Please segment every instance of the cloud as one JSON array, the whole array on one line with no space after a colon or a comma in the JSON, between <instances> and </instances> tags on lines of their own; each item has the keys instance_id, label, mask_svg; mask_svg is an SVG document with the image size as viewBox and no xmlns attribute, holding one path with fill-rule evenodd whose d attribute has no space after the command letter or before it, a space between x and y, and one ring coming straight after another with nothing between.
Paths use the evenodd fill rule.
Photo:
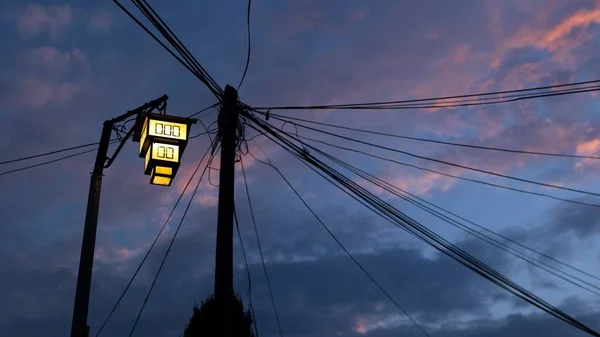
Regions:
<instances>
[{"instance_id":1,"label":"cloud","mask_svg":"<svg viewBox=\"0 0 600 337\"><path fill-rule=\"evenodd\" d=\"M111 28L113 22L113 18L107 10L103 9L99 9L93 11L89 16L87 25L89 30L94 33L107 33Z\"/></svg>"},{"instance_id":2,"label":"cloud","mask_svg":"<svg viewBox=\"0 0 600 337\"><path fill-rule=\"evenodd\" d=\"M50 46L26 49L22 53L22 57L14 66L13 72L8 72L4 78L6 82L6 107L19 108L40 109L52 103L69 101L76 95L80 93L87 84L92 74L89 60L85 52L76 48L66 51Z\"/></svg>"},{"instance_id":3,"label":"cloud","mask_svg":"<svg viewBox=\"0 0 600 337\"><path fill-rule=\"evenodd\" d=\"M598 77L594 57L596 25L574 21L545 48L538 42L583 9L581 0L567 6L555 1L539 6L512 0L499 5L492 1L464 5L459 2L368 5L360 1L328 4L316 1L264 4L253 24L252 70L257 73L243 86L245 103L292 104L356 102L465 93L537 85ZM169 110L181 115L215 101L164 52L148 52L157 47L151 39L139 39L139 30L115 32L110 12L81 8L85 20L59 44L18 45L12 61L1 62L2 109L12 126L0 136L7 152L37 153L94 141L102 122L165 92L170 95ZM262 158L261 148L289 179L341 241L407 310L435 336L526 335L541 333L572 335L572 331L517 304L496 288L447 259L424 249L420 243L363 209L269 142L261 139L260 148L250 141L250 152ZM415 329L355 267L274 171L244 156L257 225L286 335L306 337L332 335L397 336ZM90 168L94 159L92 154L2 178L6 193L0 195L4 219L0 231L0 265L8 277L0 278L0 336L30 336L43 329L49 337L68 334ZM390 111L281 112L293 116L382 131L502 147L561 152L595 151L595 106L588 94L486 108ZM170 190L149 186L134 146L127 145L104 177L90 320L93 332L111 307L164 220L208 143L193 141L187 151L180 173ZM466 207L472 217L523 229L514 235L553 254L565 243L572 251L574 261L587 253L581 247L597 234L596 221L587 211L556 208L545 214L544 204L532 202L522 212L511 199L491 198L428 173L398 171L374 162L359 161L360 166L433 201ZM193 305L212 291L216 226L216 189L204 182L186 218L137 331L140 335L177 336L190 316ZM573 171L573 163L377 139L383 145L497 171L569 183L577 180L563 171ZM251 264L255 305L262 336L277 335L247 202L238 167L236 186L240 225ZM181 205L105 333L117 337L128 331L182 213ZM478 242L453 238L460 246L545 296L556 292L541 276ZM220 84L233 72L227 58L213 56L215 35L185 26L173 27ZM26 38L63 37L74 23L59 25L49 6L35 5L42 9L21 34ZM178 23L189 22L201 5L191 3L177 9ZM221 24L243 25L244 7L228 18L212 15ZM235 269L236 288L244 295L246 287L243 270ZM234 40L246 37L234 28L217 37ZM553 219L534 223L526 221L538 212ZM490 3L498 9L495 26L490 28ZM111 38L89 40L91 31ZM236 238L235 265L242 265ZM557 304L566 296L563 292L551 298ZM225 43L221 54L235 55ZM597 320L593 307L585 319ZM64 128L47 127L58 120ZM586 315L575 306L568 311ZM547 176L553 168L562 173ZM491 208L500 210L490 219Z\"/></svg>"},{"instance_id":4,"label":"cloud","mask_svg":"<svg viewBox=\"0 0 600 337\"><path fill-rule=\"evenodd\" d=\"M56 39L62 36L71 23L72 19L72 13L71 8L68 4L62 5L48 5L48 6L32 3L26 6L20 13L17 20L17 29L23 38L27 39L31 39L35 38L41 34L47 32L52 39Z\"/></svg>"}]
</instances>

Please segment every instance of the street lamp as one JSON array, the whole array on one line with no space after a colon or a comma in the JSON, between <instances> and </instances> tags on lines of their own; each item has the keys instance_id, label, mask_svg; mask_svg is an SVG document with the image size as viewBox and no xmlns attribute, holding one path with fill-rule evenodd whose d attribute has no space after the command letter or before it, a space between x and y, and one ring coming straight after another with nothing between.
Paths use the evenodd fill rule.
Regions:
<instances>
[{"instance_id":1,"label":"street lamp","mask_svg":"<svg viewBox=\"0 0 600 337\"><path fill-rule=\"evenodd\" d=\"M140 142L139 156L146 158L144 173L151 176L150 184L169 186L174 178L180 163L181 156L186 146L191 125L197 120L165 115L167 95L160 97L122 115L104 122L99 146L91 176L79 265L71 331L70 337L89 337L89 328L87 324L92 273L100 198L103 170L110 166L128 139L133 133L133 141ZM112 156L108 159L107 155L111 136L116 124L136 116L136 124L120 141L119 145ZM163 114L151 113L156 109Z\"/></svg>"},{"instance_id":2,"label":"street lamp","mask_svg":"<svg viewBox=\"0 0 600 337\"><path fill-rule=\"evenodd\" d=\"M189 133L192 124L196 123L197 120L162 114L149 113L144 115L139 114L134 132L133 141L140 143L139 150L139 156L145 159L144 173L151 176L150 183L155 185L170 186L170 185L178 170L180 163L180 159L184 151L188 141Z\"/></svg>"}]
</instances>

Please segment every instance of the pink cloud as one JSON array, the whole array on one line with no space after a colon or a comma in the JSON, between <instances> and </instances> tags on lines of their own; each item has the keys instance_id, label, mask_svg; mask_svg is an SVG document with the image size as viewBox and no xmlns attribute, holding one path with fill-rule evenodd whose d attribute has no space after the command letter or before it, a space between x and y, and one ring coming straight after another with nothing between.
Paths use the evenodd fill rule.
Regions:
<instances>
[{"instance_id":1,"label":"pink cloud","mask_svg":"<svg viewBox=\"0 0 600 337\"><path fill-rule=\"evenodd\" d=\"M510 50L526 47L532 47L547 50L553 53L552 60L569 68L572 69L582 62L581 57L587 58L587 55L578 55L574 53L574 50L581 47L583 43L592 39L593 37L590 33L584 30L578 30L578 28L586 28L593 24L600 23L600 8L588 9L584 9L566 17L556 24L546 27L549 14L551 10L557 8L558 2L541 7L542 11L532 11L532 21L522 24L514 33L509 36L502 38L498 44L497 50L494 54L491 64L494 68L498 67L505 56ZM501 25L500 21L494 21L494 31L501 30L495 25ZM501 15L493 12L493 17Z\"/></svg>"},{"instance_id":2,"label":"pink cloud","mask_svg":"<svg viewBox=\"0 0 600 337\"><path fill-rule=\"evenodd\" d=\"M52 76L60 76L66 73L70 67L71 57L70 52L62 52L54 47L44 46L38 48L30 49L25 51L25 56L24 61L28 67L44 68L43 70L50 72Z\"/></svg>"},{"instance_id":3,"label":"pink cloud","mask_svg":"<svg viewBox=\"0 0 600 337\"><path fill-rule=\"evenodd\" d=\"M110 262L123 262L128 260L135 256L136 251L123 247L99 247L95 250L94 259L95 261Z\"/></svg>"},{"instance_id":4,"label":"pink cloud","mask_svg":"<svg viewBox=\"0 0 600 337\"><path fill-rule=\"evenodd\" d=\"M51 38L55 39L61 36L71 23L72 17L71 9L69 5L51 5L47 6L38 4L28 4L20 13L17 20L17 29L23 38L29 39L37 37L40 34L44 32L48 32Z\"/></svg>"},{"instance_id":5,"label":"pink cloud","mask_svg":"<svg viewBox=\"0 0 600 337\"><path fill-rule=\"evenodd\" d=\"M69 100L78 93L85 85L90 75L90 65L86 53L78 49L70 51L62 51L54 47L44 46L23 51L22 63L19 68L20 76L13 80L13 88L14 94L12 98L16 105L34 108L40 108L52 102L63 102ZM84 71L76 71L77 67L83 67Z\"/></svg>"},{"instance_id":6,"label":"pink cloud","mask_svg":"<svg viewBox=\"0 0 600 337\"><path fill-rule=\"evenodd\" d=\"M586 155L590 156L593 155L597 155L600 151L600 138L597 138L590 140L579 143L576 147L576 153L579 155Z\"/></svg>"},{"instance_id":7,"label":"pink cloud","mask_svg":"<svg viewBox=\"0 0 600 337\"><path fill-rule=\"evenodd\" d=\"M81 84L74 82L59 82L59 83L35 77L24 77L16 80L14 85L15 91L15 98L18 102L18 105L33 108L41 108L52 102L59 102L68 100L78 93L81 88Z\"/></svg>"},{"instance_id":8,"label":"pink cloud","mask_svg":"<svg viewBox=\"0 0 600 337\"><path fill-rule=\"evenodd\" d=\"M592 138L594 139L586 140L581 142L576 145L576 154L580 155L595 156L600 155L600 138ZM599 167L598 161L593 159L584 159L579 161L574 165L574 169L580 172L587 168L595 168Z\"/></svg>"},{"instance_id":9,"label":"pink cloud","mask_svg":"<svg viewBox=\"0 0 600 337\"><path fill-rule=\"evenodd\" d=\"M113 18L107 10L103 9L94 10L90 15L88 22L88 29L93 32L104 33L108 32L112 26Z\"/></svg>"},{"instance_id":10,"label":"pink cloud","mask_svg":"<svg viewBox=\"0 0 600 337\"><path fill-rule=\"evenodd\" d=\"M352 21L360 21L364 20L367 16L369 12L369 10L367 9L360 9L356 11L351 13L350 12L349 19Z\"/></svg>"},{"instance_id":11,"label":"pink cloud","mask_svg":"<svg viewBox=\"0 0 600 337\"><path fill-rule=\"evenodd\" d=\"M50 82L35 77L18 78L15 84L16 98L22 105L33 108L40 108L50 102L54 95L55 88Z\"/></svg>"},{"instance_id":12,"label":"pink cloud","mask_svg":"<svg viewBox=\"0 0 600 337\"><path fill-rule=\"evenodd\" d=\"M426 172L418 174L406 174L406 170L401 174L396 174L382 179L389 182L393 185L414 194L422 196L436 190L445 192L449 190L457 180L430 172ZM443 172L449 173L447 169Z\"/></svg>"},{"instance_id":13,"label":"pink cloud","mask_svg":"<svg viewBox=\"0 0 600 337\"><path fill-rule=\"evenodd\" d=\"M586 27L594 23L600 23L600 9L594 9L592 10L581 10L567 18L547 32L543 41L543 44L550 48L562 42L560 41L568 37L568 35L575 29L581 27Z\"/></svg>"}]
</instances>

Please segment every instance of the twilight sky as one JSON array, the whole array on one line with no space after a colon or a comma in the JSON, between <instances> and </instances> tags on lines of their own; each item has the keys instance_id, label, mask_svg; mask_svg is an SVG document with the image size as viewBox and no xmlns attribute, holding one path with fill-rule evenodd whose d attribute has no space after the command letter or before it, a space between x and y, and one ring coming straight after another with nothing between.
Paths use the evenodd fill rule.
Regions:
<instances>
[{"instance_id":1,"label":"twilight sky","mask_svg":"<svg viewBox=\"0 0 600 337\"><path fill-rule=\"evenodd\" d=\"M585 0L424 1L254 0L252 11L252 62L239 98L251 105L308 105L418 98L531 87L600 78L600 1ZM169 94L168 114L186 116L216 102L207 89L109 1L6 1L0 9L0 38L4 48L0 60L0 115L6 128L0 135L0 161L98 141L103 121L165 94ZM585 336L574 329L531 307L377 217L263 138L248 144L254 155L273 161L338 237L384 287L433 337L505 336ZM340 250L274 170L244 156L252 200L285 337L353 336L386 337L420 333ZM95 156L88 154L42 167L0 176L0 336L66 336L69 330L89 177ZM494 106L453 109L381 111L285 111L281 114L386 132L499 147L600 156L600 120L597 94L589 93ZM600 217L597 209L455 180L326 147L329 152L427 200L593 274L600 275ZM201 136L189 143L179 175L171 188L150 186L134 144L128 144L104 176L89 321L93 335L121 292L205 150L209 139ZM194 306L212 291L217 192L206 179L202 184L134 335L164 337L182 334ZM162 1L150 1L221 87L239 82L246 56L246 1ZM372 189L387 201L557 306L596 329L600 329L600 302L592 295L504 253L383 192ZM344 133L380 144L478 168L598 192L599 163L589 160L557 159L456 148L358 134ZM236 202L253 280L253 298L261 337L278 335L258 252L240 171L237 175ZM182 213L181 207L103 334L114 337L126 336ZM302 131L306 135L444 172L573 199L581 196L467 172ZM236 239L235 289L245 298L247 283ZM33 164L36 160L0 166L0 172ZM203 122L215 121L216 112L204 114ZM198 123L191 133L203 131Z\"/></svg>"}]
</instances>

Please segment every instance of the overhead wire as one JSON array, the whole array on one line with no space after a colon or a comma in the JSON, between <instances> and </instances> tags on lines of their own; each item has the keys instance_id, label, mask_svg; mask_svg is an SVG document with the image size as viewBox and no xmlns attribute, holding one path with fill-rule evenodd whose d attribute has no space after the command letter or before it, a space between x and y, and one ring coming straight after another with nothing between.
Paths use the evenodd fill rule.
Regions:
<instances>
[{"instance_id":1,"label":"overhead wire","mask_svg":"<svg viewBox=\"0 0 600 337\"><path fill-rule=\"evenodd\" d=\"M250 193L245 170L245 167L243 163L243 157L241 157L240 161L246 194L248 200L248 204L255 233L260 257L263 270L267 284L270 298L274 313L280 337L283 337L283 334L280 320L273 292L269 275L267 270L263 252L257 225L255 216L251 200Z\"/></svg>"},{"instance_id":2,"label":"overhead wire","mask_svg":"<svg viewBox=\"0 0 600 337\"><path fill-rule=\"evenodd\" d=\"M193 74L197 77L203 82L205 81L190 65L185 62L178 56L162 41L153 33L137 18L126 8L117 0L111 0L139 26L148 34L158 43L181 64ZM218 93L213 90L210 86L209 89L215 96L219 97Z\"/></svg>"},{"instance_id":3,"label":"overhead wire","mask_svg":"<svg viewBox=\"0 0 600 337\"><path fill-rule=\"evenodd\" d=\"M253 319L254 325L253 323L256 337L260 336L259 335L258 330L258 325L256 319L252 297L252 282L247 256L246 250L244 245L243 240L235 207L235 203L234 202L233 212L236 228L237 233L240 241L240 246L242 251L242 255L245 266L247 276L248 286L247 294L249 305Z\"/></svg>"},{"instance_id":4,"label":"overhead wire","mask_svg":"<svg viewBox=\"0 0 600 337\"><path fill-rule=\"evenodd\" d=\"M89 153L93 152L98 150L98 147L93 149L84 151L64 156L54 159L35 164L6 171L0 172L0 176L2 176L22 171L34 168L43 166L54 163L71 158ZM120 141L119 140L115 139L108 144L111 145ZM48 154L44 154L35 156L37 158ZM59 152L53 151L57 154ZM59 151L62 152L64 151Z\"/></svg>"},{"instance_id":5,"label":"overhead wire","mask_svg":"<svg viewBox=\"0 0 600 337\"><path fill-rule=\"evenodd\" d=\"M1 165L19 162L43 157L87 147L89 147L100 144L99 142L95 142L57 150L55 150L39 154L22 157L14 159L7 160L0 162ZM83 151L47 161L19 168L10 170L4 172L0 172L0 176L9 174L25 170L50 164L92 152L97 151L98 147L85 151ZM187 139L193 139L204 135L214 133L209 124L208 131L206 131L190 137ZM218 105L220 103L216 103L203 109L188 117L191 118L212 108ZM120 141L119 139L112 139L109 144L111 145ZM123 126L135 119L133 118L124 122Z\"/></svg>"},{"instance_id":6,"label":"overhead wire","mask_svg":"<svg viewBox=\"0 0 600 337\"><path fill-rule=\"evenodd\" d=\"M248 118L262 130L252 126L255 130L265 132L267 138L273 141L321 176L352 198L394 225L417 237L435 248L441 253L453 259L469 269L516 296L535 306L560 320L593 336L600 336L600 334L586 325L545 301L479 260L389 204L342 174L333 169L307 152L300 146L285 138L268 124L261 121L250 115Z\"/></svg>"},{"instance_id":7,"label":"overhead wire","mask_svg":"<svg viewBox=\"0 0 600 337\"><path fill-rule=\"evenodd\" d=\"M243 73L240 81L237 87L238 92L246 76L249 66L250 62L251 50L251 41L250 22L251 8L252 0L248 0L247 13L247 21L246 19L247 25L247 56Z\"/></svg>"},{"instance_id":8,"label":"overhead wire","mask_svg":"<svg viewBox=\"0 0 600 337\"><path fill-rule=\"evenodd\" d=\"M329 132L298 123L287 121L289 123L297 125L299 127L322 133L342 139L385 150L402 154L416 158L455 167L476 172L508 179L551 188L567 191L596 196L600 196L600 193L593 192L546 183L512 176L500 173L477 168L438 159L432 158L425 156L376 144Z\"/></svg>"},{"instance_id":9,"label":"overhead wire","mask_svg":"<svg viewBox=\"0 0 600 337\"><path fill-rule=\"evenodd\" d=\"M585 159L592 159L599 160L600 156L594 156L546 152L511 149L462 143L451 142L425 138L401 135L394 134L356 128L315 121L299 118L280 115L270 113L271 117L277 117L281 120L294 120L312 124L324 126L351 131L383 136L402 139L439 144L461 147L485 150L521 154L570 158Z\"/></svg>"},{"instance_id":10,"label":"overhead wire","mask_svg":"<svg viewBox=\"0 0 600 337\"><path fill-rule=\"evenodd\" d=\"M548 90L592 84L599 84L600 80L593 80L530 88L470 94L427 98L423 98L391 101L370 102L342 104L299 106L280 106L254 107L259 110L303 110L334 109L395 109L440 108L459 107L494 104L513 102L525 99L556 96L579 93L590 92L600 90L600 86L590 86L581 88L567 89L562 89L559 91L548 91L544 93L534 93L523 95L514 95L507 98L498 97L496 98L483 98L479 100L464 100L445 105L441 104L421 103L423 104L409 104L411 103L434 102L447 100L510 94L544 90ZM497 99L497 101L488 102L485 100ZM477 101L483 100L483 102Z\"/></svg>"},{"instance_id":11,"label":"overhead wire","mask_svg":"<svg viewBox=\"0 0 600 337\"><path fill-rule=\"evenodd\" d=\"M209 153L212 146L209 146L205 154L201 158L199 162L173 206L169 214L149 247L143 257L138 266L131 277L107 316L104 320L95 336L99 337L101 333L106 326L113 315L134 281L162 234L180 202L200 168L201 164Z\"/></svg>"},{"instance_id":12,"label":"overhead wire","mask_svg":"<svg viewBox=\"0 0 600 337\"><path fill-rule=\"evenodd\" d=\"M198 111L195 113L188 116L187 118L193 118L204 113L213 108L217 107L220 103L221 102L217 102L217 103L211 105Z\"/></svg>"},{"instance_id":13,"label":"overhead wire","mask_svg":"<svg viewBox=\"0 0 600 337\"><path fill-rule=\"evenodd\" d=\"M224 97L222 89L219 87L214 85L214 81L206 72L204 73L198 71L197 65L185 62L182 58L178 56L162 41L153 33L137 18L117 0L112 0L115 4L139 26L157 42L182 65L205 84L210 91L221 101ZM174 39L165 31L164 27L160 26L157 19L150 15L148 9L141 3L132 0L134 3L146 17L163 35L173 46L177 50L182 54L181 56L189 62L189 55L185 55L185 53L181 52L181 47L174 43Z\"/></svg>"},{"instance_id":14,"label":"overhead wire","mask_svg":"<svg viewBox=\"0 0 600 337\"><path fill-rule=\"evenodd\" d=\"M28 156L24 157L2 161L0 161L0 165L1 165L18 162L21 161L28 160L59 153L66 152L73 150L92 146L97 145L100 143L98 142L93 142L95 143L90 143L72 147L56 150L35 155ZM116 141L114 138L112 141Z\"/></svg>"},{"instance_id":15,"label":"overhead wire","mask_svg":"<svg viewBox=\"0 0 600 337\"><path fill-rule=\"evenodd\" d=\"M348 187L354 183L343 175L337 175L311 158L299 148L296 148L290 152L318 174L366 207L392 223L430 244L444 254L454 259L473 271L508 291L556 317L595 336L599 335L581 323L559 310L544 302L535 296L515 284L484 264L480 262L456 247L454 247L445 240L420 225L413 220L406 217L394 220L399 214L405 216L404 214L396 210L396 214L390 213L390 208L385 207L387 204L383 202L379 203L373 202L379 198L372 196L358 185L353 189ZM402 220L407 221L403 224L416 226L416 228L409 226L408 227L402 226ZM333 180L329 179L326 175L329 175ZM350 191L358 194L354 196ZM266 136L276 142L271 137ZM348 190L340 186L345 186ZM324 173L319 172L321 169ZM462 252L462 254L454 255Z\"/></svg>"},{"instance_id":16,"label":"overhead wire","mask_svg":"<svg viewBox=\"0 0 600 337\"><path fill-rule=\"evenodd\" d=\"M199 77L220 100L224 97L224 93L216 81L210 76L206 70L191 53L185 45L170 28L166 23L146 0L131 0L138 8L164 37L170 42L189 63L201 76Z\"/></svg>"},{"instance_id":17,"label":"overhead wire","mask_svg":"<svg viewBox=\"0 0 600 337\"><path fill-rule=\"evenodd\" d=\"M180 221L168 245L162 260L156 273L149 289L139 310L133 325L128 336L131 337L133 334L138 324L142 314L156 283L159 276L163 268L167 258L173 246L174 242L177 237L180 230L194 198L198 190L200 184L209 166L207 163L199 178L194 190L187 204Z\"/></svg>"},{"instance_id":18,"label":"overhead wire","mask_svg":"<svg viewBox=\"0 0 600 337\"><path fill-rule=\"evenodd\" d=\"M311 149L328 159L360 177L378 187L406 201L449 224L458 228L486 242L491 245L508 253L563 280L582 289L594 294L600 297L600 293L589 288L590 287L600 291L600 287L586 281L578 277L565 272L543 261L537 259L533 260L528 256L504 243L479 232L462 223L443 214L420 202L421 199L405 190L364 171L314 147L307 145ZM479 228L484 228L483 226L475 225ZM572 279L582 283L582 284L573 281ZM498 236L496 232L490 231ZM528 248L529 252L533 250ZM398 193L399 190L403 194ZM566 264L561 262L565 266Z\"/></svg>"},{"instance_id":19,"label":"overhead wire","mask_svg":"<svg viewBox=\"0 0 600 337\"><path fill-rule=\"evenodd\" d=\"M144 15L152 22L155 27L179 52L196 70L200 74L199 79L206 84L216 97L222 100L225 94L218 84L192 54L182 41L177 36L166 23L146 0L132 0Z\"/></svg>"},{"instance_id":20,"label":"overhead wire","mask_svg":"<svg viewBox=\"0 0 600 337\"><path fill-rule=\"evenodd\" d=\"M331 147L350 152L352 152L380 160L390 162L399 165L423 171L429 172L454 179L466 181L483 185L531 195L548 198L559 201L579 205L593 207L600 207L600 204L590 203L583 201L572 199L563 198L544 193L525 190L508 186L460 176L447 173L423 167L376 155L367 152L334 144L324 141L301 135L297 135L299 138L313 142L319 143Z\"/></svg>"},{"instance_id":21,"label":"overhead wire","mask_svg":"<svg viewBox=\"0 0 600 337\"><path fill-rule=\"evenodd\" d=\"M274 169L280 176L308 210L333 239L344 252L359 268L382 293L408 318L411 320L414 325L418 327L423 334L430 337L429 333L398 303L364 267L342 243L337 237L313 210L280 170L272 163L263 161L257 158L249 152L249 153L256 161L261 163Z\"/></svg>"}]
</instances>

